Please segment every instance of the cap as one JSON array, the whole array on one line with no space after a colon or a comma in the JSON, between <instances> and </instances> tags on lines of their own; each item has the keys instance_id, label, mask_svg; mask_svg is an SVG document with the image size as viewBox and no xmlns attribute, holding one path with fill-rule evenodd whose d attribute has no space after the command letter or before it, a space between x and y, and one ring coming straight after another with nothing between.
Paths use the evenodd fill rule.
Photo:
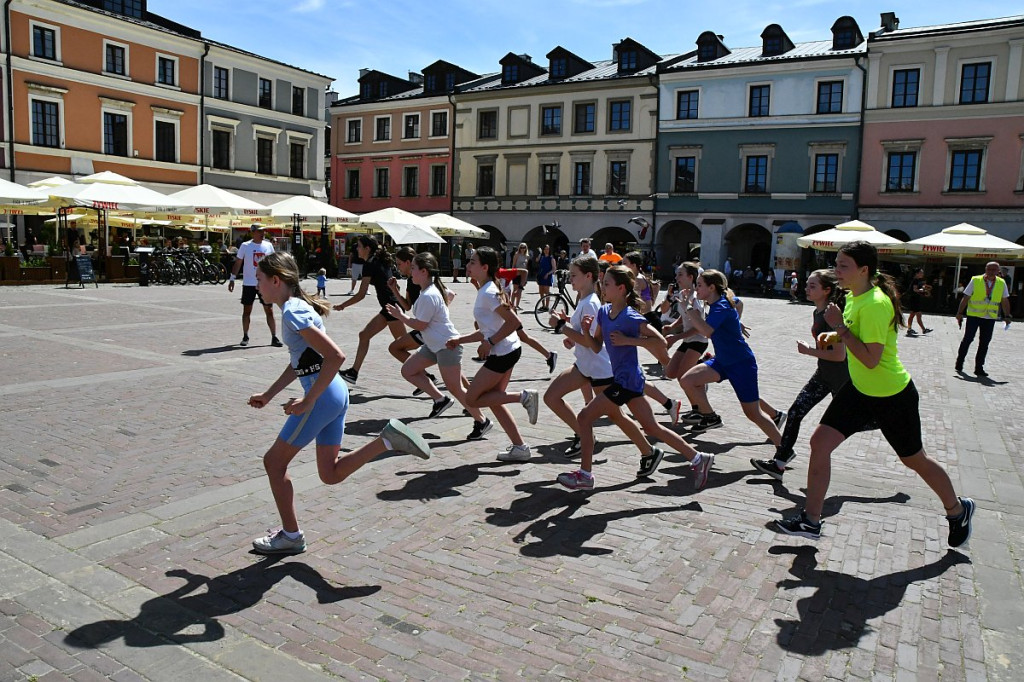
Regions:
<instances>
[{"instance_id":1,"label":"cap","mask_svg":"<svg viewBox=\"0 0 1024 682\"><path fill-rule=\"evenodd\" d=\"M254 223L250 225L250 230L253 231L260 230L258 231L263 231L265 230L265 226L261 224L257 223Z\"/></svg>"}]
</instances>

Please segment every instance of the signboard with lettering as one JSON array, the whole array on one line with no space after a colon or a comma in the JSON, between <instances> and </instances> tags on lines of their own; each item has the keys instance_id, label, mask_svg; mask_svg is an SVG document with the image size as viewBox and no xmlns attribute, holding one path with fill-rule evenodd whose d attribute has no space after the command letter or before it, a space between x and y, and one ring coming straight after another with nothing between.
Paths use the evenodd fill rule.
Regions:
<instances>
[{"instance_id":1,"label":"signboard with lettering","mask_svg":"<svg viewBox=\"0 0 1024 682\"><path fill-rule=\"evenodd\" d=\"M86 283L93 283L98 289L98 283L90 256L85 254L77 254L67 268L66 289L71 282L78 281L80 288L84 288Z\"/></svg>"}]
</instances>

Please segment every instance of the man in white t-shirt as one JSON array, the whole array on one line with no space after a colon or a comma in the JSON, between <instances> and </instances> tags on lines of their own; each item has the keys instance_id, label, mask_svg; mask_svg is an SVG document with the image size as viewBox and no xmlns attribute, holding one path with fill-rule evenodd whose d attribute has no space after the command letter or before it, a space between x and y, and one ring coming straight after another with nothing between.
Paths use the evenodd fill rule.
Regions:
<instances>
[{"instance_id":1,"label":"man in white t-shirt","mask_svg":"<svg viewBox=\"0 0 1024 682\"><path fill-rule=\"evenodd\" d=\"M597 254L591 248L591 242L590 238L585 238L581 240L580 245L581 249L577 257L580 258L592 258L596 260L598 259Z\"/></svg>"},{"instance_id":2,"label":"man in white t-shirt","mask_svg":"<svg viewBox=\"0 0 1024 682\"><path fill-rule=\"evenodd\" d=\"M241 302L243 307L242 318L243 337L240 346L248 346L249 340L250 317L254 301L258 298L263 307L272 337L271 345L278 347L283 345L276 335L276 324L272 305L264 302L257 289L256 271L260 260L266 256L274 253L274 247L270 242L264 240L264 229L262 225L251 224L251 240L244 242L238 249L228 284L228 291L233 293L235 280L240 269L243 273L243 284Z\"/></svg>"}]
</instances>

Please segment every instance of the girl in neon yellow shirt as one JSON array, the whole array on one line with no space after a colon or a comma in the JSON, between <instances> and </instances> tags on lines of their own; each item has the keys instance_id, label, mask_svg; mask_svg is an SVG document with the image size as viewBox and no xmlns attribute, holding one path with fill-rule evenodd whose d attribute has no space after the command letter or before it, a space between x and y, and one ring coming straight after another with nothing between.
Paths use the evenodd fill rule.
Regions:
<instances>
[{"instance_id":1,"label":"girl in neon yellow shirt","mask_svg":"<svg viewBox=\"0 0 1024 682\"><path fill-rule=\"evenodd\" d=\"M918 391L897 355L897 330L904 324L895 283L889 276L877 272L877 250L871 245L860 240L841 247L837 255L835 273L839 284L849 291L843 311L833 303L825 309L825 321L837 331L847 350L851 380L836 395L811 438L805 508L800 514L774 523L776 529L783 533L816 539L820 538L822 506L830 483L830 456L836 448L873 419L902 462L917 473L936 494L943 504L949 525L948 545L955 548L969 540L975 504L970 498L958 497L946 471L925 452L922 444Z\"/></svg>"}]
</instances>

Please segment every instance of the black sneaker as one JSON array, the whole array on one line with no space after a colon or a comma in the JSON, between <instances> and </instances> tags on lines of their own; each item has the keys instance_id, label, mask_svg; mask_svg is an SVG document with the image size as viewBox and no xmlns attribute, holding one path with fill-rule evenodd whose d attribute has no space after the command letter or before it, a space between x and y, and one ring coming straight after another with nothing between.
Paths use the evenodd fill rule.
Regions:
<instances>
[{"instance_id":1,"label":"black sneaker","mask_svg":"<svg viewBox=\"0 0 1024 682\"><path fill-rule=\"evenodd\" d=\"M778 410L776 416L772 420L775 424L777 428L781 433L788 418L788 414Z\"/></svg>"},{"instance_id":2,"label":"black sneaker","mask_svg":"<svg viewBox=\"0 0 1024 682\"><path fill-rule=\"evenodd\" d=\"M925 328L922 333L924 334L928 334L932 332L934 330L931 328Z\"/></svg>"},{"instance_id":3,"label":"black sneaker","mask_svg":"<svg viewBox=\"0 0 1024 682\"><path fill-rule=\"evenodd\" d=\"M549 369L549 374L553 372L555 368L558 356L558 353L551 351L547 358L546 363Z\"/></svg>"},{"instance_id":4,"label":"black sneaker","mask_svg":"<svg viewBox=\"0 0 1024 682\"><path fill-rule=\"evenodd\" d=\"M483 363L486 362L486 357L473 356L472 361L479 363Z\"/></svg>"},{"instance_id":5,"label":"black sneaker","mask_svg":"<svg viewBox=\"0 0 1024 682\"><path fill-rule=\"evenodd\" d=\"M484 435L492 429L493 425L490 419L485 417L484 421L475 421L473 429L466 439L469 440L479 440L483 439Z\"/></svg>"},{"instance_id":6,"label":"black sneaker","mask_svg":"<svg viewBox=\"0 0 1024 682\"><path fill-rule=\"evenodd\" d=\"M959 516L952 518L946 517L950 527L948 538L948 543L950 547L959 547L968 541L972 532L972 518L976 508L975 502L971 498L961 497L959 499L963 507L963 511Z\"/></svg>"},{"instance_id":7,"label":"black sneaker","mask_svg":"<svg viewBox=\"0 0 1024 682\"><path fill-rule=\"evenodd\" d=\"M760 460L751 458L750 461L751 465L760 472L769 476L779 481L782 481L785 469L779 469L774 460L767 459L765 460Z\"/></svg>"},{"instance_id":8,"label":"black sneaker","mask_svg":"<svg viewBox=\"0 0 1024 682\"><path fill-rule=\"evenodd\" d=\"M345 370L339 371L339 375L348 383L354 385L357 383L358 377L358 372L351 368Z\"/></svg>"},{"instance_id":9,"label":"black sneaker","mask_svg":"<svg viewBox=\"0 0 1024 682\"><path fill-rule=\"evenodd\" d=\"M803 537L815 540L820 539L821 533L821 523L811 522L802 511L800 514L775 522L775 529L780 532L790 535Z\"/></svg>"},{"instance_id":10,"label":"black sneaker","mask_svg":"<svg viewBox=\"0 0 1024 682\"><path fill-rule=\"evenodd\" d=\"M575 457L581 455L581 447L580 438L578 435L574 435L570 444L562 453L567 457Z\"/></svg>"},{"instance_id":11,"label":"black sneaker","mask_svg":"<svg viewBox=\"0 0 1024 682\"><path fill-rule=\"evenodd\" d=\"M244 347L248 346L249 342L249 337L248 335L244 335L239 345L243 347Z\"/></svg>"},{"instance_id":12,"label":"black sneaker","mask_svg":"<svg viewBox=\"0 0 1024 682\"><path fill-rule=\"evenodd\" d=\"M696 433L704 432L712 429L721 428L723 425L722 418L715 413L708 415L702 415L700 421L691 427L691 432Z\"/></svg>"},{"instance_id":13,"label":"black sneaker","mask_svg":"<svg viewBox=\"0 0 1024 682\"><path fill-rule=\"evenodd\" d=\"M278 337L274 336L275 337L272 337L271 345L274 347L281 347L284 345Z\"/></svg>"},{"instance_id":14,"label":"black sneaker","mask_svg":"<svg viewBox=\"0 0 1024 682\"><path fill-rule=\"evenodd\" d=\"M702 416L700 412L696 409L692 409L688 412L684 413L679 416L678 422L687 425L692 425L700 423Z\"/></svg>"},{"instance_id":15,"label":"black sneaker","mask_svg":"<svg viewBox=\"0 0 1024 682\"><path fill-rule=\"evenodd\" d=\"M657 447L653 447L650 454L641 457L639 467L636 476L639 478L648 477L654 474L661 462L665 453L663 450Z\"/></svg>"},{"instance_id":16,"label":"black sneaker","mask_svg":"<svg viewBox=\"0 0 1024 682\"><path fill-rule=\"evenodd\" d=\"M981 377L987 377L990 375L982 368L976 368L974 372L976 376Z\"/></svg>"},{"instance_id":17,"label":"black sneaker","mask_svg":"<svg viewBox=\"0 0 1024 682\"><path fill-rule=\"evenodd\" d=\"M450 397L446 396L439 401L435 401L428 417L431 418L439 416L455 403Z\"/></svg>"}]
</instances>

